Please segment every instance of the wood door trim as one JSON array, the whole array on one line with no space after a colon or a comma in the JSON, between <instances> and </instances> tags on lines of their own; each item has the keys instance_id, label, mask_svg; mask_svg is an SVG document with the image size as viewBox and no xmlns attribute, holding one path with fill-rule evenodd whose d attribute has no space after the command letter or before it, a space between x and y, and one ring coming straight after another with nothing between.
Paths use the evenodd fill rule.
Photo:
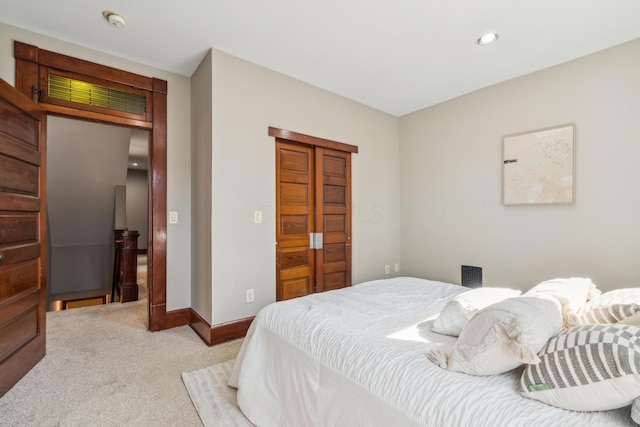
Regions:
<instances>
[{"instance_id":1,"label":"wood door trim","mask_svg":"<svg viewBox=\"0 0 640 427\"><path fill-rule=\"evenodd\" d=\"M30 98L37 102L37 94L32 90L39 87L39 66L47 66L86 75L115 83L129 85L151 92L152 116L149 121L128 121L120 117L72 108L65 108L44 104L40 104L48 114L109 124L123 125L150 130L149 175L149 226L150 244L148 249L150 273L148 280L149 298L149 329L154 331L167 329L166 291L166 244L167 224L166 217L167 195L167 81L148 77L41 49L36 46L14 41L14 56L16 60L16 88Z\"/></svg>"},{"instance_id":2,"label":"wood door trim","mask_svg":"<svg viewBox=\"0 0 640 427\"><path fill-rule=\"evenodd\" d=\"M105 114L104 113L82 110L82 114L84 119L97 122L138 128L141 129L151 130L153 126L151 122ZM45 112L52 115L66 117L73 117L77 110L71 107L67 107L53 104L40 104Z\"/></svg>"},{"instance_id":3,"label":"wood door trim","mask_svg":"<svg viewBox=\"0 0 640 427\"><path fill-rule=\"evenodd\" d=\"M268 132L269 136L315 146L353 153L358 153L358 147L356 146L344 143L311 136L286 130L273 127L269 127Z\"/></svg>"},{"instance_id":4,"label":"wood door trim","mask_svg":"<svg viewBox=\"0 0 640 427\"><path fill-rule=\"evenodd\" d=\"M154 90L153 78L148 77L122 70L80 59L54 52L40 49L35 46L16 41L14 43L14 57L28 62L32 62L40 65L55 68L64 71L74 72L121 84L132 86L150 91ZM16 82L16 88L24 92L19 86Z\"/></svg>"},{"instance_id":5,"label":"wood door trim","mask_svg":"<svg viewBox=\"0 0 640 427\"><path fill-rule=\"evenodd\" d=\"M314 218L314 232L320 233L324 236L324 229L323 224L324 214L323 210L324 206L324 193L323 189L324 185L323 178L324 174L323 159L323 152L325 147L321 146L316 146L314 152L314 163L315 167L314 180L315 199ZM324 249L313 250L315 258L315 264L313 273L314 277L314 285L313 292L320 292L324 290Z\"/></svg>"}]
</instances>

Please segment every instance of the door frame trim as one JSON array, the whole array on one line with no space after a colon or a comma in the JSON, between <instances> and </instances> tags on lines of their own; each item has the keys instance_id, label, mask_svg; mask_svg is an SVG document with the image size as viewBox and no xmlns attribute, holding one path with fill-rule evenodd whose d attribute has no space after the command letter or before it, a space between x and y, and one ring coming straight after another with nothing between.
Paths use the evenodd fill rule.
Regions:
<instances>
[{"instance_id":1,"label":"door frame trim","mask_svg":"<svg viewBox=\"0 0 640 427\"><path fill-rule=\"evenodd\" d=\"M36 46L14 41L15 74L15 87L43 108L45 114L114 125L138 128L150 131L149 146L149 245L148 251L150 275L148 279L148 297L149 330L154 331L167 329L166 289L167 183L167 82L156 78L147 77L95 63L40 49ZM40 66L52 67L62 71L73 72L115 83L124 84L150 92L151 98L152 117L149 121L131 119L69 107L40 103L38 98Z\"/></svg>"},{"instance_id":2,"label":"door frame trim","mask_svg":"<svg viewBox=\"0 0 640 427\"><path fill-rule=\"evenodd\" d=\"M320 138L286 130L273 127L269 127L268 132L269 136L314 146L318 146L335 150L353 153L358 153L358 147L350 144Z\"/></svg>"}]
</instances>

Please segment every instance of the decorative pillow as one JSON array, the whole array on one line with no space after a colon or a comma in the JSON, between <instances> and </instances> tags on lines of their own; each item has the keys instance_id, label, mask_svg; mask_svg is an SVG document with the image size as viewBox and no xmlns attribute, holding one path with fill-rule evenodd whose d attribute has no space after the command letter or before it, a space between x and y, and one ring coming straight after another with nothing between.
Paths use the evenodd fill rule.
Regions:
<instances>
[{"instance_id":1,"label":"decorative pillow","mask_svg":"<svg viewBox=\"0 0 640 427\"><path fill-rule=\"evenodd\" d=\"M491 375L509 371L525 363L537 363L539 359L537 353L553 335L562 329L562 316L556 303L548 299L534 297L520 296L506 299L478 311L464 328L455 344L451 347L438 347L428 352L427 357L442 368L474 375Z\"/></svg>"},{"instance_id":2,"label":"decorative pillow","mask_svg":"<svg viewBox=\"0 0 640 427\"><path fill-rule=\"evenodd\" d=\"M586 303L572 319L573 325L601 323L616 323L620 322L640 326L640 288L626 288L606 292Z\"/></svg>"},{"instance_id":3,"label":"decorative pillow","mask_svg":"<svg viewBox=\"0 0 640 427\"><path fill-rule=\"evenodd\" d=\"M640 328L633 326L613 324L594 324L577 326L564 331L550 340L539 354L541 361L538 365L529 365L523 373L521 380L521 393L525 396L561 408L578 411L595 411L608 410L627 406L640 396Z\"/></svg>"},{"instance_id":4,"label":"decorative pillow","mask_svg":"<svg viewBox=\"0 0 640 427\"><path fill-rule=\"evenodd\" d=\"M633 421L637 424L640 424L640 396L633 401L632 406L631 417Z\"/></svg>"},{"instance_id":5,"label":"decorative pillow","mask_svg":"<svg viewBox=\"0 0 640 427\"><path fill-rule=\"evenodd\" d=\"M562 310L564 326L566 327L573 326L573 320L579 309L590 299L598 296L600 292L589 278L570 278L566 279L558 278L539 283L524 294L527 296L534 296L542 298L552 298L558 301Z\"/></svg>"},{"instance_id":6,"label":"decorative pillow","mask_svg":"<svg viewBox=\"0 0 640 427\"><path fill-rule=\"evenodd\" d=\"M448 302L433 323L431 330L438 333L453 336L458 336L462 330L476 312L483 308L495 303L511 297L519 296L522 291L505 288L482 287L473 289L462 293L456 296Z\"/></svg>"},{"instance_id":7,"label":"decorative pillow","mask_svg":"<svg viewBox=\"0 0 640 427\"><path fill-rule=\"evenodd\" d=\"M640 327L640 311L636 311L635 314L632 315L623 319L623 320L619 321L618 324L626 325L630 325Z\"/></svg>"}]
</instances>

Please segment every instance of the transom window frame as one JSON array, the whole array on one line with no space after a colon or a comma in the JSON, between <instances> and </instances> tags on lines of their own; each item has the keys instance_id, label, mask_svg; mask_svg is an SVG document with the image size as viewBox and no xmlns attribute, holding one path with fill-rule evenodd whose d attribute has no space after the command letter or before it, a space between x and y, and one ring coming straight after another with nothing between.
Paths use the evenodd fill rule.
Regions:
<instances>
[{"instance_id":1,"label":"transom window frame","mask_svg":"<svg viewBox=\"0 0 640 427\"><path fill-rule=\"evenodd\" d=\"M151 92L126 85L113 82L79 73L65 71L50 67L44 66L40 66L39 86L40 90L39 97L39 102L54 105L59 105L72 108L96 112L144 121L153 121L153 116L152 99ZM87 104L64 100L50 96L50 76L53 75L107 88L128 93L145 98L145 114L138 114L130 112Z\"/></svg>"}]
</instances>

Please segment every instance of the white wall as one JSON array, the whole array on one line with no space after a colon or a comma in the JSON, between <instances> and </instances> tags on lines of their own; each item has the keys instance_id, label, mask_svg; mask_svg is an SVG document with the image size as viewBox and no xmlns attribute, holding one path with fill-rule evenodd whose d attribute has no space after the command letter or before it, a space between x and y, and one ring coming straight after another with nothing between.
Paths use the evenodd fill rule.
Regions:
<instances>
[{"instance_id":1,"label":"white wall","mask_svg":"<svg viewBox=\"0 0 640 427\"><path fill-rule=\"evenodd\" d=\"M92 290L111 289L113 264L113 235L115 211L114 206L117 186L126 184L128 148L131 133L129 129L85 121L81 122L50 116L47 123L47 213L50 244L48 259L52 274L47 282L51 294Z\"/></svg>"},{"instance_id":2,"label":"white wall","mask_svg":"<svg viewBox=\"0 0 640 427\"><path fill-rule=\"evenodd\" d=\"M115 186L126 184L129 141L131 132L129 129L85 121L74 121L58 117L49 117L47 125L47 208L52 242L53 246L113 245Z\"/></svg>"},{"instance_id":3,"label":"white wall","mask_svg":"<svg viewBox=\"0 0 640 427\"><path fill-rule=\"evenodd\" d=\"M115 185L115 195L114 218L114 223L112 229L122 229L126 228L126 213L127 197L126 192L127 188L126 185Z\"/></svg>"},{"instance_id":4,"label":"white wall","mask_svg":"<svg viewBox=\"0 0 640 427\"><path fill-rule=\"evenodd\" d=\"M148 245L148 219L149 215L148 208L148 170L128 169L127 173L126 190L126 228L140 232L137 243L138 249L147 249Z\"/></svg>"},{"instance_id":5,"label":"white wall","mask_svg":"<svg viewBox=\"0 0 640 427\"><path fill-rule=\"evenodd\" d=\"M167 310L190 307L191 258L190 233L191 228L190 153L191 142L190 127L190 82L189 78L72 44L0 23L0 77L13 86L15 82L15 62L13 56L13 44L15 40L38 46L40 48L53 51L147 76L166 80L168 84L167 111L168 116L167 137L168 148L167 173L167 209L180 212L180 224L168 225L167 234Z\"/></svg>"},{"instance_id":6,"label":"white wall","mask_svg":"<svg viewBox=\"0 0 640 427\"><path fill-rule=\"evenodd\" d=\"M353 283L384 276L384 265L400 261L400 239L398 125L397 118L361 105L299 81L214 50L212 54L213 109L212 196L212 325L253 315L262 307L275 300L275 140L267 134L269 126L359 146L359 153L352 156L353 208ZM248 287L255 289L255 303L245 304L245 291ZM252 216L255 210L263 210L263 223L254 225Z\"/></svg>"},{"instance_id":7,"label":"white wall","mask_svg":"<svg viewBox=\"0 0 640 427\"><path fill-rule=\"evenodd\" d=\"M403 273L456 283L460 283L460 265L466 264L484 267L484 285L499 285L527 289L542 280L555 277L589 276L602 290L640 285L640 252L640 201L636 189L640 179L640 39L574 61L502 83L400 118L402 210L402 251ZM504 206L501 202L502 136L574 122L576 129L576 155L575 204L560 206Z\"/></svg>"}]
</instances>

